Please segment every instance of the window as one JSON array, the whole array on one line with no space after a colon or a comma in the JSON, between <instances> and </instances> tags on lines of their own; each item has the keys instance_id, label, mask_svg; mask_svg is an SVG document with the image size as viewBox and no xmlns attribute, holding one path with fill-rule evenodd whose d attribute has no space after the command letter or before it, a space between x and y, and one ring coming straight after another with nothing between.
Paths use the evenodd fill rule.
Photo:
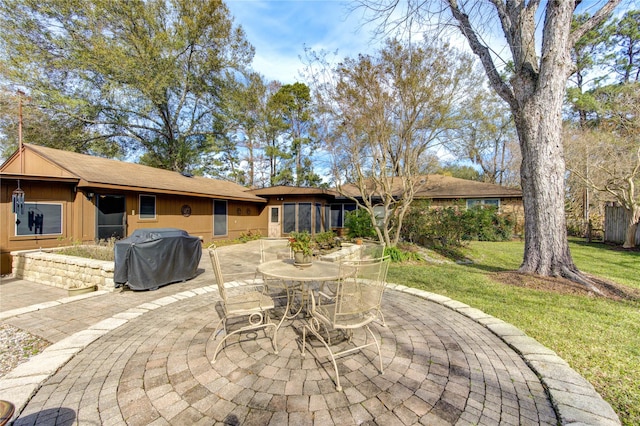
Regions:
<instances>
[{"instance_id":1,"label":"window","mask_svg":"<svg viewBox=\"0 0 640 426\"><path fill-rule=\"evenodd\" d=\"M25 202L22 214L15 214L15 236L44 235L62 235L63 212L61 203L41 203Z\"/></svg>"},{"instance_id":2,"label":"window","mask_svg":"<svg viewBox=\"0 0 640 426\"><path fill-rule=\"evenodd\" d=\"M467 204L468 209L473 207L477 205L499 208L500 206L500 200L496 198L494 199L467 199L466 205Z\"/></svg>"},{"instance_id":3,"label":"window","mask_svg":"<svg viewBox=\"0 0 640 426\"><path fill-rule=\"evenodd\" d=\"M339 228L344 227L344 219L346 212L356 210L356 204L331 204L331 220L330 224L332 228Z\"/></svg>"},{"instance_id":4,"label":"window","mask_svg":"<svg viewBox=\"0 0 640 426\"><path fill-rule=\"evenodd\" d=\"M139 215L140 219L156 219L156 196L152 195L139 195Z\"/></svg>"},{"instance_id":5,"label":"window","mask_svg":"<svg viewBox=\"0 0 640 426\"><path fill-rule=\"evenodd\" d=\"M272 206L270 210L271 215L270 218L270 223L274 223L275 224L279 223L280 219L279 207L277 206Z\"/></svg>"},{"instance_id":6,"label":"window","mask_svg":"<svg viewBox=\"0 0 640 426\"><path fill-rule=\"evenodd\" d=\"M214 223L214 233L213 231L214 236L222 236L227 235L227 201L221 200L213 200L214 219L213 217Z\"/></svg>"},{"instance_id":7,"label":"window","mask_svg":"<svg viewBox=\"0 0 640 426\"><path fill-rule=\"evenodd\" d=\"M382 227L384 219L385 215L385 207L383 206L374 206L374 213L377 225Z\"/></svg>"}]
</instances>

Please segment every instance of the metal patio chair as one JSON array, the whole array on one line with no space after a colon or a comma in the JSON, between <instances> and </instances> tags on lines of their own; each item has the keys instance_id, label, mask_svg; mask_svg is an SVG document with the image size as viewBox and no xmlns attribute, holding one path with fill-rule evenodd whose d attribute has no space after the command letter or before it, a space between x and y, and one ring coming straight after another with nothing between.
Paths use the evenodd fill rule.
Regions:
<instances>
[{"instance_id":1,"label":"metal patio chair","mask_svg":"<svg viewBox=\"0 0 640 426\"><path fill-rule=\"evenodd\" d=\"M301 351L304 357L306 351L307 331L314 335L328 351L335 370L336 377L335 381L337 392L342 390L336 358L374 345L378 353L380 374L384 373L380 345L375 335L368 325L377 319L380 312L380 306L385 285L385 279L390 261L388 257L377 259L354 261L345 261L340 265L345 271L344 275L336 284L335 293L329 294L320 290L317 294L310 293L311 309L307 323L303 327L303 339ZM337 352L332 349L332 335L337 333L344 335L349 347L341 346ZM364 344L358 345L352 339L354 331L360 329L364 331L365 339Z\"/></svg>"},{"instance_id":2,"label":"metal patio chair","mask_svg":"<svg viewBox=\"0 0 640 426\"><path fill-rule=\"evenodd\" d=\"M211 362L215 362L217 356L225 341L232 335L254 330L264 329L267 336L267 329L273 327L272 345L276 354L278 353L277 342L277 334L280 323L275 323L271 321L269 313L275 306L274 301L268 294L265 286L261 284L251 285L226 286L224 281L216 248L214 247L208 249L222 304L222 315L214 331L214 335L217 339L218 332L224 330L225 336L217 345ZM228 319L244 319L245 324L230 332L227 326Z\"/></svg>"},{"instance_id":3,"label":"metal patio chair","mask_svg":"<svg viewBox=\"0 0 640 426\"><path fill-rule=\"evenodd\" d=\"M364 240L361 247L359 258L363 260L371 259L375 259L384 257L385 243L371 240Z\"/></svg>"},{"instance_id":4,"label":"metal patio chair","mask_svg":"<svg viewBox=\"0 0 640 426\"><path fill-rule=\"evenodd\" d=\"M288 238L261 238L260 243L261 263L277 260L293 259L293 253L290 247ZM289 292L301 289L300 284L290 283L284 283L278 280L268 279L263 276L263 281L271 295L277 303L275 306L282 307L286 304L285 310L287 310L289 305L290 296ZM255 278L258 279L257 273Z\"/></svg>"},{"instance_id":5,"label":"metal patio chair","mask_svg":"<svg viewBox=\"0 0 640 426\"><path fill-rule=\"evenodd\" d=\"M260 239L261 255L261 263L274 260L283 259L288 259L292 258L292 254L291 250L289 246L289 240L286 238L277 238L273 239L269 238Z\"/></svg>"}]
</instances>

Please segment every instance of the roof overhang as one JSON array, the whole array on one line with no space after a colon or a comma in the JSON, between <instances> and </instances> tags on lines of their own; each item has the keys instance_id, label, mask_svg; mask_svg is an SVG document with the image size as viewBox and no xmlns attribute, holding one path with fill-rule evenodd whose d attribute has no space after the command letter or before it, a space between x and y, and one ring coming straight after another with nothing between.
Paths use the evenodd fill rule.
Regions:
<instances>
[{"instance_id":1,"label":"roof overhang","mask_svg":"<svg viewBox=\"0 0 640 426\"><path fill-rule=\"evenodd\" d=\"M102 189L109 190L128 191L152 194L161 194L180 195L199 198L220 199L251 202L258 203L267 203L266 199L252 195L246 197L242 197L229 195L216 195L194 192L159 189L139 186L128 186L109 184L90 182L81 179L78 184L78 189Z\"/></svg>"},{"instance_id":2,"label":"roof overhang","mask_svg":"<svg viewBox=\"0 0 640 426\"><path fill-rule=\"evenodd\" d=\"M78 184L80 182L80 178L68 177L50 176L34 175L30 175L10 173L0 173L0 179L22 180L29 181L39 181L58 182L74 184Z\"/></svg>"}]
</instances>

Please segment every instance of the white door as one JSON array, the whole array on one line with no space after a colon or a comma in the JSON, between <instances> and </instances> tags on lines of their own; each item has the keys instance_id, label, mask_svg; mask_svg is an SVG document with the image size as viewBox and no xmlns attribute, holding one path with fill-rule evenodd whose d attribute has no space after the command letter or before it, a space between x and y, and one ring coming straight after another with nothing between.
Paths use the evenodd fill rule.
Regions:
<instances>
[{"instance_id":1,"label":"white door","mask_svg":"<svg viewBox=\"0 0 640 426\"><path fill-rule=\"evenodd\" d=\"M277 238L281 236L281 210L280 206L269 206L269 218L268 233L268 237L273 238Z\"/></svg>"}]
</instances>

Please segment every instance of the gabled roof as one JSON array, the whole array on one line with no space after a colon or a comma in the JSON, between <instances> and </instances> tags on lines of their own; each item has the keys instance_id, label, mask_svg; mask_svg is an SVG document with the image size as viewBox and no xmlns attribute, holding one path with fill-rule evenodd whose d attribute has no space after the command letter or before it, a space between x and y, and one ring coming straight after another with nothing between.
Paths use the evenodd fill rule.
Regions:
<instances>
[{"instance_id":1,"label":"gabled roof","mask_svg":"<svg viewBox=\"0 0 640 426\"><path fill-rule=\"evenodd\" d=\"M430 199L453 199L476 198L518 198L522 197L522 191L514 188L509 188L499 185L457 178L441 175L432 174L421 176L418 181L414 198L419 199L423 198ZM348 195L357 197L360 193L356 185L351 184L342 186L342 190ZM402 180L398 178L393 182L392 189L394 196L399 196L402 190Z\"/></svg>"},{"instance_id":2,"label":"gabled roof","mask_svg":"<svg viewBox=\"0 0 640 426\"><path fill-rule=\"evenodd\" d=\"M246 188L232 182L200 177L188 177L176 172L146 166L138 164L119 161L29 144L24 144L24 155L35 155L55 166L60 170L44 172L38 176L56 178L61 176L74 177L78 179L78 188L97 188L131 190L135 191L186 195L200 197L220 198L258 202L266 202L266 200L248 192ZM4 167L19 153L15 153L5 164Z\"/></svg>"}]
</instances>

